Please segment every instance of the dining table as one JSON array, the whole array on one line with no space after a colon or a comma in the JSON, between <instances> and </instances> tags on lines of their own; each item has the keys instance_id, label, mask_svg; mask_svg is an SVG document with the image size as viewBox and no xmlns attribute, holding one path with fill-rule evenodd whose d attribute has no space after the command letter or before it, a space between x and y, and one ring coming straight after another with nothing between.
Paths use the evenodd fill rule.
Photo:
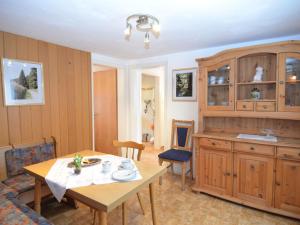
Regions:
<instances>
[{"instance_id":1,"label":"dining table","mask_svg":"<svg viewBox=\"0 0 300 225\"><path fill-rule=\"evenodd\" d=\"M160 166L154 162L144 161L134 161L143 179L133 181L121 182L116 182L107 184L91 185L68 189L66 191L65 196L80 202L96 210L98 217L99 225L107 225L107 214L117 207L124 204L130 197L141 191L145 187L149 188L149 192L153 225L157 225L155 206L154 183L160 176L167 172L167 166ZM45 179L50 169L55 163L57 159L52 159L50 160L24 167L26 172L35 177L34 204L34 208L37 213L41 214L41 198L42 186L45 182ZM82 151L67 155L59 158L72 158L76 153L84 157L107 155L107 154L91 150ZM126 224L127 216L123 206L123 225Z\"/></svg>"}]
</instances>

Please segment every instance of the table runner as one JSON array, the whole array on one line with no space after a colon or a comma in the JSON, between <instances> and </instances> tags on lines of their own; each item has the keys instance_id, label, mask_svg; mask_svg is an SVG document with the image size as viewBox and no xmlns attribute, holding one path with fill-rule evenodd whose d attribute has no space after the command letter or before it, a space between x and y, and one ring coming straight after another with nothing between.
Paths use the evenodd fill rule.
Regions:
<instances>
[{"instance_id":1,"label":"table runner","mask_svg":"<svg viewBox=\"0 0 300 225\"><path fill-rule=\"evenodd\" d=\"M67 189L85 186L100 184L106 184L115 182L119 182L112 179L112 173L117 170L122 160L126 159L126 158L110 155L95 155L97 156L85 157L83 158L99 158L102 160L100 164L82 168L81 173L77 175L74 173L74 169L68 167L68 164L73 161L73 158L69 158L57 159L55 163L51 168L45 178L46 182L56 199L60 202L64 195ZM102 161L111 161L111 171L106 173L102 173ZM133 160L131 160L132 164L135 165L133 169L137 171L136 173L136 177L129 181L131 181L143 179L137 168Z\"/></svg>"}]
</instances>

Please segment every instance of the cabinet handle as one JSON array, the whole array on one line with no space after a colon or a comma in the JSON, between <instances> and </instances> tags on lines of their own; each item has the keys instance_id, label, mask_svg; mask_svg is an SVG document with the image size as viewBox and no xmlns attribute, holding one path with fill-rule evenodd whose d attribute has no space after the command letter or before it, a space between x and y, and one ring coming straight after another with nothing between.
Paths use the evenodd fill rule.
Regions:
<instances>
[{"instance_id":1,"label":"cabinet handle","mask_svg":"<svg viewBox=\"0 0 300 225\"><path fill-rule=\"evenodd\" d=\"M231 83L229 83L229 86L232 87L234 85Z\"/></svg>"},{"instance_id":2,"label":"cabinet handle","mask_svg":"<svg viewBox=\"0 0 300 225\"><path fill-rule=\"evenodd\" d=\"M263 197L262 194L258 194L258 195L261 199Z\"/></svg>"},{"instance_id":3,"label":"cabinet handle","mask_svg":"<svg viewBox=\"0 0 300 225\"><path fill-rule=\"evenodd\" d=\"M230 176L232 174L230 172L226 172L225 171L224 176Z\"/></svg>"},{"instance_id":4,"label":"cabinet handle","mask_svg":"<svg viewBox=\"0 0 300 225\"><path fill-rule=\"evenodd\" d=\"M267 109L267 106L265 105L263 105L263 109Z\"/></svg>"},{"instance_id":5,"label":"cabinet handle","mask_svg":"<svg viewBox=\"0 0 300 225\"><path fill-rule=\"evenodd\" d=\"M241 106L244 108L246 108L246 105Z\"/></svg>"},{"instance_id":6,"label":"cabinet handle","mask_svg":"<svg viewBox=\"0 0 300 225\"><path fill-rule=\"evenodd\" d=\"M279 182L275 182L276 185L279 186L280 186L280 183Z\"/></svg>"},{"instance_id":7,"label":"cabinet handle","mask_svg":"<svg viewBox=\"0 0 300 225\"><path fill-rule=\"evenodd\" d=\"M254 147L250 147L250 150L255 150L255 148Z\"/></svg>"},{"instance_id":8,"label":"cabinet handle","mask_svg":"<svg viewBox=\"0 0 300 225\"><path fill-rule=\"evenodd\" d=\"M281 99L282 98L285 98L285 95L280 94Z\"/></svg>"},{"instance_id":9,"label":"cabinet handle","mask_svg":"<svg viewBox=\"0 0 300 225\"><path fill-rule=\"evenodd\" d=\"M216 145L215 142L212 142L212 145Z\"/></svg>"},{"instance_id":10,"label":"cabinet handle","mask_svg":"<svg viewBox=\"0 0 300 225\"><path fill-rule=\"evenodd\" d=\"M284 81L280 80L282 81L279 81L280 84L284 84Z\"/></svg>"},{"instance_id":11,"label":"cabinet handle","mask_svg":"<svg viewBox=\"0 0 300 225\"><path fill-rule=\"evenodd\" d=\"M237 176L238 175L234 173L233 176L234 177L236 178Z\"/></svg>"},{"instance_id":12,"label":"cabinet handle","mask_svg":"<svg viewBox=\"0 0 300 225\"><path fill-rule=\"evenodd\" d=\"M300 156L300 153L298 153L298 156Z\"/></svg>"}]
</instances>

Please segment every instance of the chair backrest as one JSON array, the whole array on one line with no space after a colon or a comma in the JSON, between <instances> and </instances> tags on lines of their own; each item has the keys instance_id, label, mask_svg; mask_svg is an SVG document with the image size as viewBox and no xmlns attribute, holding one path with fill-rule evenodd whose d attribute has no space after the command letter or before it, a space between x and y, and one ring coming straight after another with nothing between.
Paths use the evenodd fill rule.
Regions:
<instances>
[{"instance_id":1,"label":"chair backrest","mask_svg":"<svg viewBox=\"0 0 300 225\"><path fill-rule=\"evenodd\" d=\"M116 147L121 148L125 148L126 152L125 153L125 157L128 158L132 158L134 160L140 161L142 152L145 148L144 144L140 144L136 142L130 141L126 141L122 142L115 140L113 142L113 146ZM136 151L137 149L137 153L136 155ZM137 156L135 159L135 155ZM129 150L132 149L132 151ZM121 151L120 152L121 154Z\"/></svg>"},{"instance_id":2,"label":"chair backrest","mask_svg":"<svg viewBox=\"0 0 300 225\"><path fill-rule=\"evenodd\" d=\"M42 142L38 142L27 144L13 145L13 148L5 152L5 156L6 168L7 176L10 177L20 174L24 173L24 167L33 164L49 160L56 157L56 152L55 145L56 143L54 138L46 139Z\"/></svg>"},{"instance_id":3,"label":"chair backrest","mask_svg":"<svg viewBox=\"0 0 300 225\"><path fill-rule=\"evenodd\" d=\"M192 143L192 134L194 131L194 121L182 120L177 120L173 119L172 122L171 141L171 148L174 149L184 150L191 151L192 149L193 144Z\"/></svg>"}]
</instances>

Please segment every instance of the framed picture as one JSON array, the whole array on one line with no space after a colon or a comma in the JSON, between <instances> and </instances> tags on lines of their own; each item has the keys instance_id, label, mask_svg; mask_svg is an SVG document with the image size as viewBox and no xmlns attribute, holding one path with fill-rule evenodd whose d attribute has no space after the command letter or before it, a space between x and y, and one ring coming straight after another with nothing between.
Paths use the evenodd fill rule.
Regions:
<instances>
[{"instance_id":1,"label":"framed picture","mask_svg":"<svg viewBox=\"0 0 300 225\"><path fill-rule=\"evenodd\" d=\"M12 59L2 58L2 69L4 97L4 101L6 106L19 105L35 105L44 104L44 96L43 73L43 68L41 63L32 62Z\"/></svg>"},{"instance_id":2,"label":"framed picture","mask_svg":"<svg viewBox=\"0 0 300 225\"><path fill-rule=\"evenodd\" d=\"M196 90L196 86L197 68L190 68L186 69L183 69L173 70L173 80L172 91L173 101L196 101L196 97L197 93Z\"/></svg>"}]
</instances>

